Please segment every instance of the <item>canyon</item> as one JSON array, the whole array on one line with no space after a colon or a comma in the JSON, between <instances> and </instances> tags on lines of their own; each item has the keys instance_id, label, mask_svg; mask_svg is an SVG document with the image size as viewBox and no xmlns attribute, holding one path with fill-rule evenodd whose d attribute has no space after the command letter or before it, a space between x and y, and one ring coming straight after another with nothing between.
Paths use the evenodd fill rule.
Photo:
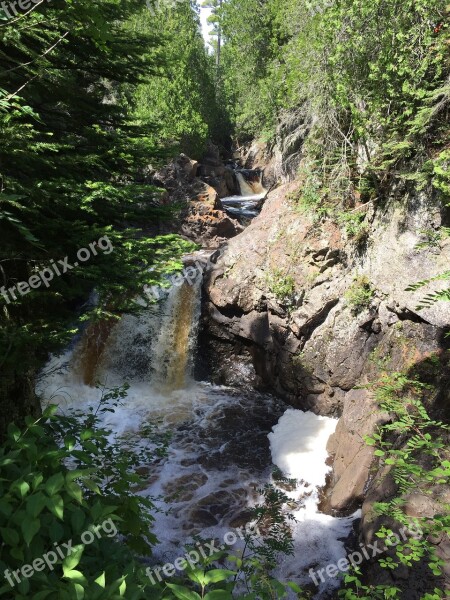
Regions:
<instances>
[{"instance_id":1,"label":"canyon","mask_svg":"<svg viewBox=\"0 0 450 600\"><path fill-rule=\"evenodd\" d=\"M249 144L240 157L241 166L264 171L263 184L270 190L259 215L221 244L220 257L204 279L196 374L219 384L272 393L297 409L340 418L327 446L334 465L323 505L331 515L349 515L359 506L363 511L357 534L364 543L374 542L376 532L385 521L372 510L375 502L392 496L397 489L386 469L380 471L374 449L364 441L391 418L380 410L368 385L387 373L407 373L412 377L420 376L434 388L429 407L434 415L447 420L450 396L449 343L446 335L450 321L450 306L443 302L419 309L424 290L406 290L414 282L435 278L449 267L450 239L442 239L437 247L426 243L427 237L445 223L446 213L438 199L425 192L419 193L406 185L392 189L387 197L364 203L357 200L351 212L358 215L358 232L353 232L346 221L305 210L295 202L303 183L295 175L299 160L298 146L305 132L301 129L290 136L291 146L268 151L264 144ZM445 510L450 494L438 496L417 491L408 497L405 510L409 516L430 517ZM419 597L424 585L422 570L405 568L389 577L373 564L370 579L401 583L408 599ZM444 538L434 541L438 553L445 563L444 572L448 587L450 546ZM219 207L223 185L213 181L216 190L215 206ZM444 284L436 282L437 289L444 289ZM292 137L300 141L292 146Z\"/></svg>"}]
</instances>

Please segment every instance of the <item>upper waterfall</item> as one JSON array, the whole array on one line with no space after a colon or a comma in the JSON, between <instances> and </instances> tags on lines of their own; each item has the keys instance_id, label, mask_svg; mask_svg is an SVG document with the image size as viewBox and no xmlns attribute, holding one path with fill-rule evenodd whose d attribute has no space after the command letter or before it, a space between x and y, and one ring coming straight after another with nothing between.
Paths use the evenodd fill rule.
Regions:
<instances>
[{"instance_id":1,"label":"upper waterfall","mask_svg":"<svg viewBox=\"0 0 450 600\"><path fill-rule=\"evenodd\" d=\"M221 201L226 211L230 213L235 219L243 218L244 222L250 218L256 217L261 208L262 202L267 193L262 181L262 170L248 170L242 169L235 171L236 178L238 183L241 194L222 198Z\"/></svg>"},{"instance_id":2,"label":"upper waterfall","mask_svg":"<svg viewBox=\"0 0 450 600\"><path fill-rule=\"evenodd\" d=\"M264 195L267 190L263 187L262 180L262 172L258 170L254 171L236 171L236 177L238 181L241 193L242 196L247 197L245 196Z\"/></svg>"}]
</instances>

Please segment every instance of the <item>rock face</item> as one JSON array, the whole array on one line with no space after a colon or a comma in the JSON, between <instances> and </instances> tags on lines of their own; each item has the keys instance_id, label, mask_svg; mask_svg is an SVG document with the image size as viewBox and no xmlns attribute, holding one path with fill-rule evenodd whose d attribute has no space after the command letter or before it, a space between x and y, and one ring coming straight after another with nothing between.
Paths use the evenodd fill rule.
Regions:
<instances>
[{"instance_id":1,"label":"rock face","mask_svg":"<svg viewBox=\"0 0 450 600\"><path fill-rule=\"evenodd\" d=\"M258 141L242 146L236 154L236 158L241 162L243 167L247 169L264 169L263 185L268 189L278 182L285 183L295 179L300 162L303 156L303 144L311 128L311 124L308 120L307 113L302 107L293 112L289 111L280 115L280 119L272 145Z\"/></svg>"},{"instance_id":2,"label":"rock face","mask_svg":"<svg viewBox=\"0 0 450 600\"><path fill-rule=\"evenodd\" d=\"M345 229L329 218L314 222L311 216L299 210L292 198L296 191L297 183L288 183L271 192L262 212L243 233L232 239L206 282L201 338L203 372L217 382L267 389L280 395L295 407L342 418L329 446L335 462L329 505L340 513L348 512L363 501L371 478L372 453L363 440L387 417L379 413L368 391L353 388L374 380L382 371L408 371L431 368L433 361L448 361L448 343L443 332L450 324L450 303L441 302L428 309L418 310L417 305L428 290L405 291L409 284L449 270L450 240L442 241L440 249L418 245L424 241L422 232L438 228L443 220L439 206L426 196L404 196L403 202L391 201L384 206L364 205L355 210L364 211L368 231L363 246L350 237ZM441 406L449 400L449 383L442 385Z\"/></svg>"},{"instance_id":3,"label":"rock face","mask_svg":"<svg viewBox=\"0 0 450 600\"><path fill-rule=\"evenodd\" d=\"M420 311L417 306L426 293L445 287L444 281L413 292L406 290L409 285L447 271L450 257L450 239L441 240L440 247L424 244L429 233L438 230L444 219L443 209L427 194L409 195L406 190L381 206L368 203L355 209L365 215L360 231L355 233L329 218L316 219L299 209L294 200L298 184L290 182L271 192L260 215L239 235L229 241L216 265L205 282L199 363L202 367L199 373L218 383L268 390L283 397L293 406L320 414L340 417L335 434L330 438L328 449L333 458L333 471L329 488L323 505L335 514L349 514L361 506L360 542L372 543L381 523L389 527L389 521L374 514L373 504L395 496L396 487L388 471L380 470L372 449L364 441L390 418L382 413L368 389L360 386L377 380L382 373L404 372L412 376L419 374L441 391L431 410L440 417L449 417L450 395L450 339L444 335L450 326L450 303L441 302ZM398 585L405 593L404 599L415 600L435 585L423 566L386 573L374 560L367 573L368 581ZM419 491L408 499L407 514L422 516L445 512L444 506L450 499L426 495ZM444 578L438 585L450 590L450 542L444 537L434 541L438 556L445 561ZM251 167L257 166L263 149L255 147Z\"/></svg>"}]
</instances>

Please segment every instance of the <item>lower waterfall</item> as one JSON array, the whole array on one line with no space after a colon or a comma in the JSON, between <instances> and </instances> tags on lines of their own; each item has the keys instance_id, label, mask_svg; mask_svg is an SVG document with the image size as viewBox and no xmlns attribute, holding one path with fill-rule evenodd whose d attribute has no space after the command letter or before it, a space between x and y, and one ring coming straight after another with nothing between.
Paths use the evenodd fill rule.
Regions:
<instances>
[{"instance_id":1,"label":"lower waterfall","mask_svg":"<svg viewBox=\"0 0 450 600\"><path fill-rule=\"evenodd\" d=\"M43 404L58 404L62 412L97 407L102 393L95 383L111 388L127 382L130 386L126 400L114 411L102 413L102 424L119 437L129 432L139 432L145 423L156 422L173 433L167 457L151 468L141 465L147 482L138 493L158 499L153 501L161 511L156 513L154 531L159 541L153 552L152 564L161 565L180 556L184 545L200 534L204 539L223 538L227 532L246 523L249 518L249 509L262 499L255 490L270 481L274 463L287 475L298 478L298 486L289 493L293 505L291 510L297 521L293 526L295 556L285 558L280 567L279 579L295 580L301 585L312 584L307 570L334 563L346 554L343 541L349 534L354 516L340 519L318 513L319 489L325 482L327 437L334 431L337 421L288 408L282 401L270 395L208 384L192 379L201 301L201 277L194 281L172 286L162 303L147 306L139 315L124 315L120 321L88 326L82 336L61 356L53 356L41 374L37 389ZM323 598L338 585L337 580L329 580L315 590L315 598Z\"/></svg>"}]
</instances>

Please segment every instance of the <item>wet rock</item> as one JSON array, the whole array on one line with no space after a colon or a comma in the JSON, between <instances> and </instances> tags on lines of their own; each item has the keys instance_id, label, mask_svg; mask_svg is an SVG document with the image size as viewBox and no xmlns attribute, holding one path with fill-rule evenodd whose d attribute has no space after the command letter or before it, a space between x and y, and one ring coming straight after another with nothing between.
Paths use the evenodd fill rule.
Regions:
<instances>
[{"instance_id":1,"label":"wet rock","mask_svg":"<svg viewBox=\"0 0 450 600\"><path fill-rule=\"evenodd\" d=\"M337 425L335 433L330 437L327 448L334 458L332 486L329 502L332 509L341 512L355 508L364 497L365 486L368 480L373 459L373 448L365 443L364 436L373 434L381 424L386 422L389 417L378 409L377 404L366 389L348 391L345 397L343 414Z\"/></svg>"},{"instance_id":2,"label":"wet rock","mask_svg":"<svg viewBox=\"0 0 450 600\"><path fill-rule=\"evenodd\" d=\"M196 490L204 485L208 479L204 473L189 473L167 483L164 487L164 491L170 501L176 502L179 501L187 501L192 499Z\"/></svg>"},{"instance_id":3,"label":"wet rock","mask_svg":"<svg viewBox=\"0 0 450 600\"><path fill-rule=\"evenodd\" d=\"M254 516L252 511L249 509L245 509L231 519L229 525L233 528L238 528L245 527L246 524L253 520Z\"/></svg>"},{"instance_id":4,"label":"wet rock","mask_svg":"<svg viewBox=\"0 0 450 600\"><path fill-rule=\"evenodd\" d=\"M199 500L196 505L191 511L189 515L189 521L198 524L200 523L205 526L210 526L218 524L229 514L235 512L238 507L244 504L247 494L245 489L237 489L232 492L220 491L209 495Z\"/></svg>"}]
</instances>

